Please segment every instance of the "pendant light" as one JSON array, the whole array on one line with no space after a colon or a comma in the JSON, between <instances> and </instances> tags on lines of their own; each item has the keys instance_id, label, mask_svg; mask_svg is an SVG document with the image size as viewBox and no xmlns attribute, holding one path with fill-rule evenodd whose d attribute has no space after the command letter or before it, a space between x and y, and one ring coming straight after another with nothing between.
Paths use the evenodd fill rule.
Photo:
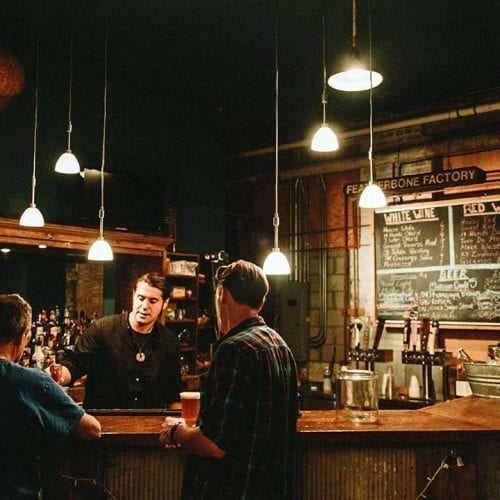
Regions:
<instances>
[{"instance_id":1,"label":"pendant light","mask_svg":"<svg viewBox=\"0 0 500 500\"><path fill-rule=\"evenodd\" d=\"M80 166L76 157L71 150L71 142L72 124L71 120L72 102L72 90L73 68L73 35L71 31L70 40L70 53L69 66L70 66L69 87L68 122L68 127L67 131L68 137L67 149L66 152L62 153L55 165L55 171L59 173L68 174L80 174Z\"/></svg>"},{"instance_id":2,"label":"pendant light","mask_svg":"<svg viewBox=\"0 0 500 500\"><path fill-rule=\"evenodd\" d=\"M357 46L356 6L356 0L352 0L352 45L345 69L343 71L336 73L329 77L328 84L332 88L343 91L361 91L376 87L381 84L383 79L381 74L372 70L371 63L368 71L361 59L359 50Z\"/></svg>"},{"instance_id":3,"label":"pendant light","mask_svg":"<svg viewBox=\"0 0 500 500\"><path fill-rule=\"evenodd\" d=\"M101 184L101 202L98 215L99 219L99 237L91 246L88 253L88 260L93 261L113 261L113 252L111 247L108 242L104 239L103 233L104 223L104 217L105 213L104 208L104 176L105 154L106 127L107 111L107 75L108 71L107 40L107 30L105 25L105 39L104 62L104 94L103 117L102 153L100 174Z\"/></svg>"},{"instance_id":4,"label":"pendant light","mask_svg":"<svg viewBox=\"0 0 500 500\"><path fill-rule=\"evenodd\" d=\"M370 108L369 125L370 142L368 154L370 179L368 184L364 189L359 200L359 206L362 208L381 208L387 206L387 200L382 190L378 185L374 183L373 150L373 88L370 84L369 92L369 104ZM369 56L370 78L370 82L371 84L371 66L372 62L371 39L371 0L369 2Z\"/></svg>"},{"instance_id":5,"label":"pendant light","mask_svg":"<svg viewBox=\"0 0 500 500\"><path fill-rule=\"evenodd\" d=\"M323 60L323 90L322 95L323 117L322 125L320 127L316 132L313 137L311 145L311 149L318 152L330 152L338 150L339 146L337 137L334 131L327 125L326 120L327 91L326 78L326 59L325 36L325 17L323 11L322 22L322 38Z\"/></svg>"},{"instance_id":6,"label":"pendant light","mask_svg":"<svg viewBox=\"0 0 500 500\"><path fill-rule=\"evenodd\" d=\"M278 138L279 126L279 81L278 58L278 24L276 15L275 47L275 182L274 186L275 204L275 210L273 218L274 240L274 245L271 252L266 258L263 265L264 273L268 275L289 275L291 271L290 266L286 257L279 249L279 225L278 202L278 182L279 178L278 157L278 150L279 142Z\"/></svg>"},{"instance_id":7,"label":"pendant light","mask_svg":"<svg viewBox=\"0 0 500 500\"><path fill-rule=\"evenodd\" d=\"M34 227L44 227L44 218L40 210L36 207L35 200L36 176L37 135L38 121L38 98L39 76L39 35L37 40L36 59L35 91L34 118L33 149L33 162L31 190L31 203L21 216L19 223L21 226Z\"/></svg>"}]
</instances>

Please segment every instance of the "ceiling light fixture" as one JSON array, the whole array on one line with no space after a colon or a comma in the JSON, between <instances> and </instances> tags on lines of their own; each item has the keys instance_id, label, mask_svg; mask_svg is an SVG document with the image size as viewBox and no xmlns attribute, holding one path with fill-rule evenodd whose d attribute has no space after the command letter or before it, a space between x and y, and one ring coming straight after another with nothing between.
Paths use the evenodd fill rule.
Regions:
<instances>
[{"instance_id":1,"label":"ceiling light fixture","mask_svg":"<svg viewBox=\"0 0 500 500\"><path fill-rule=\"evenodd\" d=\"M72 124L71 120L72 102L72 90L73 68L73 35L71 29L70 38L70 47L69 68L70 72L69 81L69 93L68 116L68 126L67 130L68 138L67 148L66 152L62 153L55 165L55 171L59 173L68 174L80 174L80 166L76 157L71 150L71 142Z\"/></svg>"},{"instance_id":2,"label":"ceiling light fixture","mask_svg":"<svg viewBox=\"0 0 500 500\"><path fill-rule=\"evenodd\" d=\"M108 62L107 47L108 43L107 38L107 33L106 20L105 23L104 71L104 95L103 118L102 152L100 175L101 185L101 202L99 210L99 237L91 246L88 253L88 260L93 261L113 261L113 252L111 246L104 238L103 234L105 210L104 209L104 176L105 154L106 127L107 111L107 84Z\"/></svg>"},{"instance_id":3,"label":"ceiling light fixture","mask_svg":"<svg viewBox=\"0 0 500 500\"><path fill-rule=\"evenodd\" d=\"M364 189L359 200L359 206L362 208L381 208L387 206L387 200L382 190L378 185L374 183L373 150L373 87L370 85L369 92L369 104L370 108L369 125L370 142L368 154L370 179L368 184ZM371 0L369 0L369 54L370 82L371 80L372 49L371 30Z\"/></svg>"},{"instance_id":4,"label":"ceiling light fixture","mask_svg":"<svg viewBox=\"0 0 500 500\"><path fill-rule=\"evenodd\" d=\"M357 46L356 8L356 0L352 0L352 46L344 70L336 73L329 77L328 81L328 85L336 90L347 91L361 91L370 89L376 87L382 83L383 78L380 73L373 71L370 62L370 69L367 70L361 59L359 50Z\"/></svg>"},{"instance_id":5,"label":"ceiling light fixture","mask_svg":"<svg viewBox=\"0 0 500 500\"><path fill-rule=\"evenodd\" d=\"M40 46L39 38L40 38L38 29L36 56L35 96L34 115L33 151L33 162L31 190L31 204L25 210L21 216L19 223L21 226L32 227L44 227L44 217L40 211L36 206L35 200L36 178L36 166L37 144L38 112L38 98L39 76L39 44Z\"/></svg>"},{"instance_id":6,"label":"ceiling light fixture","mask_svg":"<svg viewBox=\"0 0 500 500\"><path fill-rule=\"evenodd\" d=\"M278 58L278 19L276 13L275 48L275 181L274 185L275 205L275 210L273 218L274 240L274 245L272 251L266 258L263 265L264 273L268 275L289 275L291 271L289 263L286 257L279 249L279 225L278 202L278 182L279 178L278 157L279 139L278 141L279 123L279 81Z\"/></svg>"},{"instance_id":7,"label":"ceiling light fixture","mask_svg":"<svg viewBox=\"0 0 500 500\"><path fill-rule=\"evenodd\" d=\"M316 132L313 137L311 145L311 149L318 152L330 152L338 150L339 146L338 138L333 130L327 125L326 120L327 91L326 78L326 59L325 36L325 26L324 3L323 4L322 29L322 41L323 63L323 90L322 95L323 117L322 125L320 127Z\"/></svg>"}]
</instances>

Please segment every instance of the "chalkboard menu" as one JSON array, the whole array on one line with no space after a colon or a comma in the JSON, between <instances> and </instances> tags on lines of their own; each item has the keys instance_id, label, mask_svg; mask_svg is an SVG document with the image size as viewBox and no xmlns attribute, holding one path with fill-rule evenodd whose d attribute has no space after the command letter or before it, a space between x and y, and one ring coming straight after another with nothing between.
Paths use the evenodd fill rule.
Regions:
<instances>
[{"instance_id":1,"label":"chalkboard menu","mask_svg":"<svg viewBox=\"0 0 500 500\"><path fill-rule=\"evenodd\" d=\"M463 200L445 203L428 203L384 209L375 214L376 307L378 316L387 320L401 320L405 311L416 310L421 315L447 323L500 324L500 196Z\"/></svg>"}]
</instances>

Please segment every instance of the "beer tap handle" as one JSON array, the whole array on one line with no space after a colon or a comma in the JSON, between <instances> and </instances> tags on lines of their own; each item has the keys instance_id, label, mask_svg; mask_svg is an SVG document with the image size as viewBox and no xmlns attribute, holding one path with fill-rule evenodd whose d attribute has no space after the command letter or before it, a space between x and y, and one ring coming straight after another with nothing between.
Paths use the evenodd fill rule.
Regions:
<instances>
[{"instance_id":1,"label":"beer tap handle","mask_svg":"<svg viewBox=\"0 0 500 500\"><path fill-rule=\"evenodd\" d=\"M435 329L435 333L437 340L437 344L438 348L443 349L445 348L445 342L444 333L439 327L439 322L435 320L432 325Z\"/></svg>"},{"instance_id":2,"label":"beer tap handle","mask_svg":"<svg viewBox=\"0 0 500 500\"><path fill-rule=\"evenodd\" d=\"M369 346L370 336L372 328L370 315L368 317L364 325L363 332L363 341L362 348L364 351L368 350Z\"/></svg>"},{"instance_id":3,"label":"beer tap handle","mask_svg":"<svg viewBox=\"0 0 500 500\"><path fill-rule=\"evenodd\" d=\"M411 324L411 320L409 316L409 313L405 313L404 323L403 330L403 346L404 350L408 350L410 345Z\"/></svg>"},{"instance_id":4,"label":"beer tap handle","mask_svg":"<svg viewBox=\"0 0 500 500\"><path fill-rule=\"evenodd\" d=\"M437 334L438 327L437 326L438 322L437 321L433 321L431 326L427 343L427 350L431 356L435 354L435 346Z\"/></svg>"},{"instance_id":5,"label":"beer tap handle","mask_svg":"<svg viewBox=\"0 0 500 500\"><path fill-rule=\"evenodd\" d=\"M377 324L377 325L375 337L373 345L373 350L377 352L380 342L384 329L385 323L385 319L379 318L378 317Z\"/></svg>"}]
</instances>

